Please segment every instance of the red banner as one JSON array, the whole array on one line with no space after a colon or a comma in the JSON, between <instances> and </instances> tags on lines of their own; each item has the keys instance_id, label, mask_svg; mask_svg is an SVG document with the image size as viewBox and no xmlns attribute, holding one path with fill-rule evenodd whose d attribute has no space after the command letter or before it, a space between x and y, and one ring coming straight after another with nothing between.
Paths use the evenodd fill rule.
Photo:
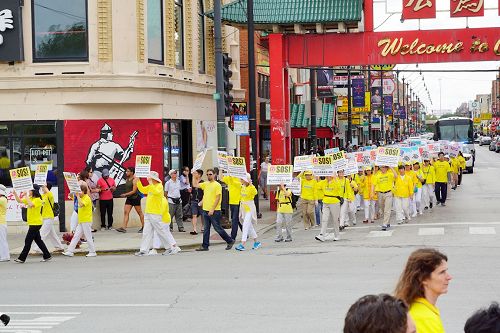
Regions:
<instances>
[{"instance_id":1,"label":"red banner","mask_svg":"<svg viewBox=\"0 0 500 333\"><path fill-rule=\"evenodd\" d=\"M465 17L484 16L484 0L450 0L450 17Z\"/></svg>"},{"instance_id":2,"label":"red banner","mask_svg":"<svg viewBox=\"0 0 500 333\"><path fill-rule=\"evenodd\" d=\"M403 4L402 19L417 19L436 18L436 5L435 0L403 0Z\"/></svg>"},{"instance_id":3,"label":"red banner","mask_svg":"<svg viewBox=\"0 0 500 333\"><path fill-rule=\"evenodd\" d=\"M123 185L125 181L125 167L135 167L135 155L152 155L152 165L151 170L157 171L162 178L163 172L163 151L162 120L67 120L64 125L64 171L79 173L88 165L92 167L99 177L103 169L108 169L111 177L115 179L117 185Z\"/></svg>"},{"instance_id":4,"label":"red banner","mask_svg":"<svg viewBox=\"0 0 500 333\"><path fill-rule=\"evenodd\" d=\"M405 31L395 32L372 32L341 34L334 33L319 35L284 35L289 67L322 67L355 65L427 63L456 62L485 61L500 61L500 28L470 28L465 29ZM331 52L331 48L336 46L336 52Z\"/></svg>"}]
</instances>

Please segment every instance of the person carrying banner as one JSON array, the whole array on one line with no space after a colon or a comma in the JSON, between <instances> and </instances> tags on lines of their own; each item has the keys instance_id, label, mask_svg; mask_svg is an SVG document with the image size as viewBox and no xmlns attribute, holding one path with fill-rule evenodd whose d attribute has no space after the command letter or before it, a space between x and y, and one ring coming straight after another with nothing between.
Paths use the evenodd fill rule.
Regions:
<instances>
[{"instance_id":1,"label":"person carrying banner","mask_svg":"<svg viewBox=\"0 0 500 333\"><path fill-rule=\"evenodd\" d=\"M47 182L46 186L42 186L42 199L45 203L43 206L42 214L43 224L40 230L40 234L44 242L50 241L55 248L55 252L60 252L64 251L64 247L59 238L54 227L54 222L55 218L54 213L54 205L55 205L53 193L51 192L52 184ZM41 252L36 243L33 247L34 251Z\"/></svg>"},{"instance_id":2,"label":"person carrying banner","mask_svg":"<svg viewBox=\"0 0 500 333\"><path fill-rule=\"evenodd\" d=\"M241 180L241 193L240 220L243 220L243 225L241 242L235 249L239 251L245 251L245 245L249 235L254 241L252 249L256 250L261 247L261 242L258 241L257 234L254 228L254 223L257 223L257 213L254 201L254 197L258 195L258 191L252 183L251 175L247 174L247 180Z\"/></svg>"},{"instance_id":3,"label":"person carrying banner","mask_svg":"<svg viewBox=\"0 0 500 333\"><path fill-rule=\"evenodd\" d=\"M406 173L404 165L399 165L398 168L399 174L395 178L395 183L393 192L394 198L394 204L396 216L396 220L397 224L402 224L405 219L407 222L411 221L410 212L409 201L411 196L414 192L414 179Z\"/></svg>"},{"instance_id":4,"label":"person carrying banner","mask_svg":"<svg viewBox=\"0 0 500 333\"><path fill-rule=\"evenodd\" d=\"M358 192L355 196L356 200L356 209L357 211L365 209L364 208L363 187L362 185L364 181L365 174L362 168L360 168L358 172L358 174L354 175L353 181L354 180L358 186Z\"/></svg>"},{"instance_id":5,"label":"person carrying banner","mask_svg":"<svg viewBox=\"0 0 500 333\"><path fill-rule=\"evenodd\" d=\"M330 219L330 217L333 225L333 240L336 241L340 240L340 230L339 226L340 210L340 204L345 200L342 198L343 194L342 180L338 177L327 176L326 179L320 182L320 186L324 193L323 206L323 213L321 221L321 230L319 235L315 236L315 239L321 242L331 238L327 232Z\"/></svg>"},{"instance_id":6,"label":"person carrying banner","mask_svg":"<svg viewBox=\"0 0 500 333\"><path fill-rule=\"evenodd\" d=\"M424 207L424 209L432 209L433 205L434 205L436 200L434 191L435 177L435 172L434 167L430 163L430 158L425 158L423 162L422 171L423 175L422 190L422 204Z\"/></svg>"},{"instance_id":7,"label":"person carrying banner","mask_svg":"<svg viewBox=\"0 0 500 333\"><path fill-rule=\"evenodd\" d=\"M317 203L317 199L316 186L317 181L313 177L312 171L306 171L302 174L301 189L301 207L304 225L305 230L315 226L315 207Z\"/></svg>"},{"instance_id":8,"label":"person carrying banner","mask_svg":"<svg viewBox=\"0 0 500 333\"><path fill-rule=\"evenodd\" d=\"M321 179L321 178L324 179L324 177L317 177L316 189L317 199L318 204L315 207L315 216L316 226L320 226L321 222L321 218L323 203L324 194L322 190L318 185Z\"/></svg>"},{"instance_id":9,"label":"person carrying banner","mask_svg":"<svg viewBox=\"0 0 500 333\"><path fill-rule=\"evenodd\" d=\"M413 170L415 177L414 181L416 185L411 208L411 216L416 218L417 214L423 215L422 194L422 189L424 181L424 176L419 163L415 162L413 165Z\"/></svg>"},{"instance_id":10,"label":"person carrying banner","mask_svg":"<svg viewBox=\"0 0 500 333\"><path fill-rule=\"evenodd\" d=\"M286 237L284 240L286 243L292 241L292 235L291 224L293 216L292 197L292 192L286 188L284 184L280 184L276 193L277 208L276 231L276 235L275 242L279 242L283 241L283 235L282 233L283 223L286 231Z\"/></svg>"},{"instance_id":11,"label":"person carrying banner","mask_svg":"<svg viewBox=\"0 0 500 333\"><path fill-rule=\"evenodd\" d=\"M451 168L449 162L445 160L445 156L443 152L438 153L439 160L434 162L433 166L435 170L435 192L437 203L443 205L441 206L446 206L445 202L447 197L447 189L449 177L451 177Z\"/></svg>"},{"instance_id":12,"label":"person carrying banner","mask_svg":"<svg viewBox=\"0 0 500 333\"><path fill-rule=\"evenodd\" d=\"M342 196L341 196L344 200L340 208L340 230L343 230L344 228L349 226L349 222L352 218L353 222L353 225L356 225L356 219L355 212L356 214L355 198L355 194L358 189L357 184L348 177L344 176L344 170L339 170L337 173L342 185Z\"/></svg>"},{"instance_id":13,"label":"person carrying banner","mask_svg":"<svg viewBox=\"0 0 500 333\"><path fill-rule=\"evenodd\" d=\"M171 217L169 213L169 207L167 199L164 196L162 199L162 204L161 208L162 214L162 227L166 235L168 242L170 246L169 248L165 247L164 255L174 255L181 252L181 248L177 246L176 242L170 230L169 224L171 223ZM161 240L158 233L154 231L153 241L151 245L150 244L151 251L149 251L149 255L155 255L159 252L156 251L161 248L162 244Z\"/></svg>"},{"instance_id":14,"label":"person carrying banner","mask_svg":"<svg viewBox=\"0 0 500 333\"><path fill-rule=\"evenodd\" d=\"M380 209L383 213L383 221L381 227L382 230L385 231L390 227L390 219L393 201L393 196L392 192L394 185L394 180L397 175L393 168L389 173L389 167L385 165L381 167L380 174L378 174L375 178L374 182L372 186L372 191L375 191L375 187L377 189L378 201Z\"/></svg>"},{"instance_id":15,"label":"person carrying banner","mask_svg":"<svg viewBox=\"0 0 500 333\"><path fill-rule=\"evenodd\" d=\"M10 261L10 257L9 246L7 240L7 233L6 214L7 210L8 202L6 195L6 187L0 183L0 262L6 262Z\"/></svg>"},{"instance_id":16,"label":"person carrying banner","mask_svg":"<svg viewBox=\"0 0 500 333\"><path fill-rule=\"evenodd\" d=\"M375 206L377 201L377 195L375 191L373 191L372 186L374 182L375 177L372 173L372 167L365 167L365 175L362 182L362 188L364 208L364 213L365 219L362 223L373 223L376 216Z\"/></svg>"},{"instance_id":17,"label":"person carrying banner","mask_svg":"<svg viewBox=\"0 0 500 333\"><path fill-rule=\"evenodd\" d=\"M227 175L226 175L222 177L222 181L228 186L229 198L229 202L231 217L231 226L232 224L231 233L231 238L236 239L238 231L238 228L243 229L239 219L240 211L240 205L242 185L239 178Z\"/></svg>"},{"instance_id":18,"label":"person carrying banner","mask_svg":"<svg viewBox=\"0 0 500 333\"><path fill-rule=\"evenodd\" d=\"M459 163L459 167L458 182L457 186L460 186L462 182L462 178L463 172L466 168L466 161L461 151L459 151L457 159Z\"/></svg>"}]
</instances>

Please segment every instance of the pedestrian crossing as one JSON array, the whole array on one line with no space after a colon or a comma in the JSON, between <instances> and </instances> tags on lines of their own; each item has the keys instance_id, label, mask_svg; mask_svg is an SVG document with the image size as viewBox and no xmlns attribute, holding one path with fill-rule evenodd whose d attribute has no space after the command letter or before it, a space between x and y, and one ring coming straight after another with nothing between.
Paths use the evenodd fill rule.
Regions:
<instances>
[{"instance_id":1,"label":"pedestrian crossing","mask_svg":"<svg viewBox=\"0 0 500 333\"><path fill-rule=\"evenodd\" d=\"M393 236L394 232L396 231L404 233L407 235L413 235L416 231L404 230L397 230L402 226L396 226L386 231L382 231L374 230L368 231L366 237L371 238L384 237L388 237ZM446 234L446 228L442 227L419 227L413 226L417 228L417 232L416 232L418 236L442 236ZM465 230L467 230L469 235L497 235L495 227L470 227L467 229L463 229L465 235ZM349 231L360 230L360 231L367 228L360 228L352 227L347 229L348 231L340 233L348 236ZM408 225L403 226L407 227Z\"/></svg>"},{"instance_id":2,"label":"pedestrian crossing","mask_svg":"<svg viewBox=\"0 0 500 333\"><path fill-rule=\"evenodd\" d=\"M81 313L77 312L12 312L8 314L11 316L11 320L8 326L4 326L0 327L0 333L44 333L73 319Z\"/></svg>"}]
</instances>

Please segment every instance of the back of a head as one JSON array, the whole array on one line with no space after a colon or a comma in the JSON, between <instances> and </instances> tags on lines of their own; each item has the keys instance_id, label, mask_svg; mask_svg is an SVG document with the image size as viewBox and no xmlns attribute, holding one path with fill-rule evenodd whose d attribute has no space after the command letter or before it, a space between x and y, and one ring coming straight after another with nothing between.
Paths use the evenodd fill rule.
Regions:
<instances>
[{"instance_id":1,"label":"back of a head","mask_svg":"<svg viewBox=\"0 0 500 333\"><path fill-rule=\"evenodd\" d=\"M467 321L464 327L464 333L500 333L500 308L498 303L494 302L487 308L481 309L474 313Z\"/></svg>"},{"instance_id":2,"label":"back of a head","mask_svg":"<svg viewBox=\"0 0 500 333\"><path fill-rule=\"evenodd\" d=\"M362 297L351 306L346 316L343 333L405 333L407 329L407 315L408 309L404 302L394 297L387 294L382 294L378 295L368 295Z\"/></svg>"}]
</instances>

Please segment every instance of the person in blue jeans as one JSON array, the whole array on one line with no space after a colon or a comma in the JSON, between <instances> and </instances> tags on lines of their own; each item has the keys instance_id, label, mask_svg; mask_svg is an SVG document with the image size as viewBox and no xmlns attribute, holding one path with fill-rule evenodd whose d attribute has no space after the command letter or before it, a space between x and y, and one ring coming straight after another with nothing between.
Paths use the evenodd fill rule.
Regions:
<instances>
[{"instance_id":1,"label":"person in blue jeans","mask_svg":"<svg viewBox=\"0 0 500 333\"><path fill-rule=\"evenodd\" d=\"M211 226L213 226L215 230L227 243L226 250L230 250L233 246L235 242L234 239L229 236L221 226L221 210L222 188L221 184L215 181L215 173L213 169L208 169L206 173L208 181L206 182L200 183L200 175L193 175L193 187L202 189L204 192L202 208L203 210L203 221L204 225L203 238L203 242L201 247L196 250L199 251L208 251L209 247L210 233Z\"/></svg>"}]
</instances>

